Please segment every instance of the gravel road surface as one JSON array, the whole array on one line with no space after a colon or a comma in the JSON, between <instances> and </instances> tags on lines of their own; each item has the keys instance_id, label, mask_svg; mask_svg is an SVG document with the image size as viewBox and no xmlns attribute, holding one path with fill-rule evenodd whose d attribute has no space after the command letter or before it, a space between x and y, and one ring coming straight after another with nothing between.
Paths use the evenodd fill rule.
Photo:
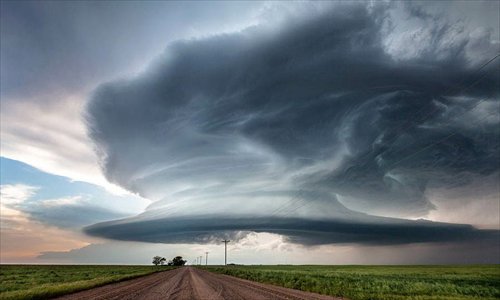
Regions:
<instances>
[{"instance_id":1,"label":"gravel road surface","mask_svg":"<svg viewBox=\"0 0 500 300\"><path fill-rule=\"evenodd\" d=\"M64 296L56 299L76 300L77 299L205 299L227 299L231 300L236 299L282 299L303 300L342 299L332 297L264 284L254 282L225 275L216 274L190 267L183 267L174 270L157 273L134 279L108 285Z\"/></svg>"}]
</instances>

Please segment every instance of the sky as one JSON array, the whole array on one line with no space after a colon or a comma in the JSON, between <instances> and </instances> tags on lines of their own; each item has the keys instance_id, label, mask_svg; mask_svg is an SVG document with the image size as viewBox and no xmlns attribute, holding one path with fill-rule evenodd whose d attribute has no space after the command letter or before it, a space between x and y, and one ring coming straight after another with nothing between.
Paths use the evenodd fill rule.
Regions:
<instances>
[{"instance_id":1,"label":"sky","mask_svg":"<svg viewBox=\"0 0 500 300\"><path fill-rule=\"evenodd\" d=\"M0 36L0 167L0 251L0 263L44 263L149 264L153 256L183 256L191 263L209 251L209 264L224 263L223 239L230 239L228 262L251 264L397 264L500 263L500 35L499 1L374 2L179 2L1 1Z\"/></svg>"}]
</instances>

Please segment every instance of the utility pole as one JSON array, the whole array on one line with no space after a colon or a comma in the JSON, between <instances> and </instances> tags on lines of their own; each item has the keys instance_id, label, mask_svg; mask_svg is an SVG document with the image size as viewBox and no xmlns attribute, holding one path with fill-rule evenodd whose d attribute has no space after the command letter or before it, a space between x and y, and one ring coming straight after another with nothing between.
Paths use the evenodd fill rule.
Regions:
<instances>
[{"instance_id":1,"label":"utility pole","mask_svg":"<svg viewBox=\"0 0 500 300\"><path fill-rule=\"evenodd\" d=\"M205 252L206 256L206 267L208 264L208 253L210 252Z\"/></svg>"},{"instance_id":2,"label":"utility pole","mask_svg":"<svg viewBox=\"0 0 500 300\"><path fill-rule=\"evenodd\" d=\"M225 265L227 265L227 243L231 242L229 241L231 240L224 240L221 242L224 242L225 246Z\"/></svg>"}]
</instances>

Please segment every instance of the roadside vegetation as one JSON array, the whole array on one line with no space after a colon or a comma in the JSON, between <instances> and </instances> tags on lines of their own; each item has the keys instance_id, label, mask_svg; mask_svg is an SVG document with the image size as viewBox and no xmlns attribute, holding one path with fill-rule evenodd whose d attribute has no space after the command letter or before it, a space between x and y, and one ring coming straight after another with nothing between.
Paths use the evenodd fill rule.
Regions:
<instances>
[{"instance_id":1,"label":"roadside vegetation","mask_svg":"<svg viewBox=\"0 0 500 300\"><path fill-rule=\"evenodd\" d=\"M342 296L353 300L378 299L384 300L433 299L447 300L456 299L500 299L500 265L482 265L480 266L225 266L202 267L210 271L259 282L272 284L295 289L335 296Z\"/></svg>"},{"instance_id":2,"label":"roadside vegetation","mask_svg":"<svg viewBox=\"0 0 500 300\"><path fill-rule=\"evenodd\" d=\"M86 265L0 265L0 299L45 299L70 293L141 276L160 271L173 269L173 267L133 266Z\"/></svg>"},{"instance_id":3,"label":"roadside vegetation","mask_svg":"<svg viewBox=\"0 0 500 300\"><path fill-rule=\"evenodd\" d=\"M182 256L177 256L172 259L173 260L168 261L167 266L183 266L185 265L187 261L182 259ZM166 259L166 258L159 256L154 256L152 260L152 262L155 266L162 265L162 266L165 265Z\"/></svg>"}]
</instances>

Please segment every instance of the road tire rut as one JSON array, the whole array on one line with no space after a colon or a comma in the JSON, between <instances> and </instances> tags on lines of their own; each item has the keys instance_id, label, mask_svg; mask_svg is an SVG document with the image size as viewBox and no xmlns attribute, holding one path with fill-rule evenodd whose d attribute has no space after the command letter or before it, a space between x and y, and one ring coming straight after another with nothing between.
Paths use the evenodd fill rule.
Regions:
<instances>
[{"instance_id":1,"label":"road tire rut","mask_svg":"<svg viewBox=\"0 0 500 300\"><path fill-rule=\"evenodd\" d=\"M96 288L67 295L56 299L72 300L95 299L176 299L225 300L265 300L269 299L310 300L338 300L343 299L270 285L250 281L226 275L217 274L191 267L183 267L173 270L161 272L130 280L111 284Z\"/></svg>"}]
</instances>

